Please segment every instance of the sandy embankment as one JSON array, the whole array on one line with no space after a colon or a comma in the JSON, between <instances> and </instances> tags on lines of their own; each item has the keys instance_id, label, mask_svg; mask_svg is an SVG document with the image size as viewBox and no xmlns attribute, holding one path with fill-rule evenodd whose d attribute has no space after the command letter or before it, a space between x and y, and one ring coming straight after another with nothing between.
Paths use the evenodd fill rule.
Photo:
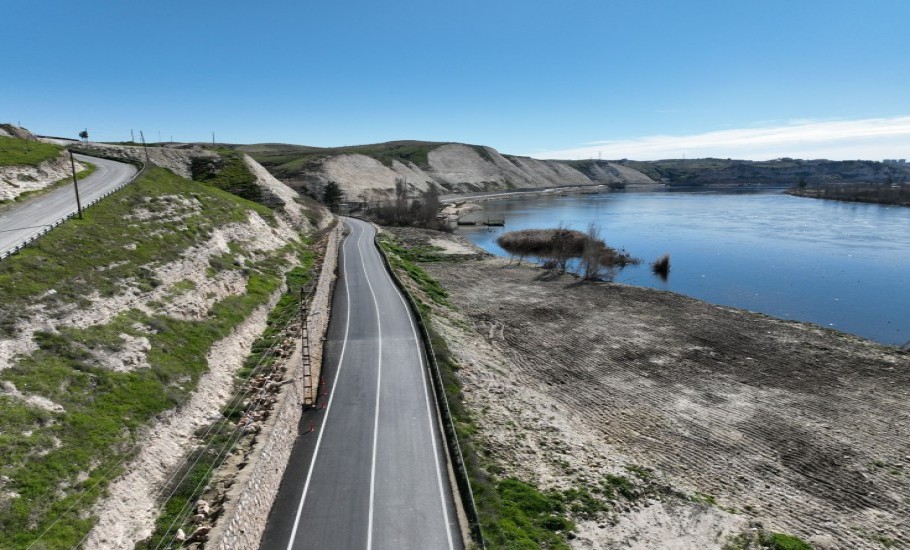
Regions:
<instances>
[{"instance_id":1,"label":"sandy embankment","mask_svg":"<svg viewBox=\"0 0 910 550\"><path fill-rule=\"evenodd\" d=\"M720 548L729 537L761 523L766 530L794 534L821 548L858 548L907 547L910 536L910 355L899 350L805 323L787 322L754 313L716 306L672 293L608 283L582 284L570 276L547 277L540 268L490 258L426 264L422 266L447 289L458 312L438 307L432 319L459 361L468 406L477 414L480 446L504 473L550 488L580 487L631 465L653 469L654 479L673 488L674 498L616 501L598 520L581 522L573 546L580 548ZM409 242L459 239L434 232L430 237L408 230Z\"/></svg>"}]
</instances>

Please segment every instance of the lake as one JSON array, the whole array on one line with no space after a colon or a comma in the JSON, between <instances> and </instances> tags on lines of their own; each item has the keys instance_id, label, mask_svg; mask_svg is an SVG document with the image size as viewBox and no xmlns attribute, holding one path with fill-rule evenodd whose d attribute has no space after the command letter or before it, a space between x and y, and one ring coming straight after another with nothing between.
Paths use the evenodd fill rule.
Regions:
<instances>
[{"instance_id":1,"label":"lake","mask_svg":"<svg viewBox=\"0 0 910 550\"><path fill-rule=\"evenodd\" d=\"M552 228L560 224L585 232L590 222L597 224L606 243L643 260L640 266L629 266L614 276L614 282L669 290L709 302L765 313L779 318L806 321L893 345L902 345L910 341L910 208L841 202L792 197L780 190L753 192L630 192L514 198L483 202L484 210L468 215L465 219L505 219L506 227L461 226L457 231L493 254L508 256L494 241L502 232L530 228ZM666 252L671 256L671 272L666 282L651 273L650 263Z\"/></svg>"}]
</instances>

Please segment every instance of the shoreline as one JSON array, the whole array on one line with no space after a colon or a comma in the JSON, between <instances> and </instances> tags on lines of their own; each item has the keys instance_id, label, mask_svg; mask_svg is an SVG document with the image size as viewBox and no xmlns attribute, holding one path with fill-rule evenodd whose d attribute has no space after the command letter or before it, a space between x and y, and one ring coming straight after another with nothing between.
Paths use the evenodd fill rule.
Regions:
<instances>
[{"instance_id":1,"label":"shoreline","mask_svg":"<svg viewBox=\"0 0 910 550\"><path fill-rule=\"evenodd\" d=\"M526 188L511 190L502 190L498 191L465 193L441 195L439 200L441 204L445 205L469 202L482 202L493 200L530 196L580 194L597 194L605 191L613 192L609 184L599 184L549 187L543 188ZM632 190L637 191L662 191L668 188L665 184L655 183L653 184L628 184L624 189L616 191Z\"/></svg>"},{"instance_id":2,"label":"shoreline","mask_svg":"<svg viewBox=\"0 0 910 550\"><path fill-rule=\"evenodd\" d=\"M591 489L602 479L626 479L635 490L601 500L602 510L570 517L578 525L570 544L574 548L659 547L667 540L677 540L679 548L718 548L757 529L796 535L817 548L875 548L881 539L899 546L910 542L910 502L898 495L910 494L910 448L901 436L910 424L910 405L901 397L910 385L910 354L859 337L821 327L712 304L673 292L613 283L584 283L565 275L546 276L541 269L486 255L476 260L476 246L448 234L393 229L399 241L418 248L448 240L451 257L419 264L447 293L453 308L433 307L433 324L455 354L466 406L478 417L475 447L486 456L493 479L513 477L549 490Z\"/></svg>"}]
</instances>

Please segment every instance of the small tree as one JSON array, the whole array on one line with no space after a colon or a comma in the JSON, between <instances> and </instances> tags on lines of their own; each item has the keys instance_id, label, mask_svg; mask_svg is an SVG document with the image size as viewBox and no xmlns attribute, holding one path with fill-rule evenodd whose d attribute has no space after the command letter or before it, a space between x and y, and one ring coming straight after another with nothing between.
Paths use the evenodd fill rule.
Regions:
<instances>
[{"instance_id":1,"label":"small tree","mask_svg":"<svg viewBox=\"0 0 910 550\"><path fill-rule=\"evenodd\" d=\"M588 280L598 280L601 278L603 265L602 260L604 245L600 237L600 229L593 221L588 225L587 238L584 243L582 253L580 260L580 269L583 279Z\"/></svg>"},{"instance_id":2,"label":"small tree","mask_svg":"<svg viewBox=\"0 0 910 550\"><path fill-rule=\"evenodd\" d=\"M395 222L400 225L408 213L408 189L407 182L401 178L396 178L395 183L395 193L394 210Z\"/></svg>"},{"instance_id":3,"label":"small tree","mask_svg":"<svg viewBox=\"0 0 910 550\"><path fill-rule=\"evenodd\" d=\"M340 206L340 204L344 196L344 194L339 185L334 181L329 181L325 186L323 190L322 202L333 212L337 212Z\"/></svg>"},{"instance_id":4,"label":"small tree","mask_svg":"<svg viewBox=\"0 0 910 550\"><path fill-rule=\"evenodd\" d=\"M87 129L82 131L78 134L80 138L84 141L87 141L89 136Z\"/></svg>"},{"instance_id":5,"label":"small tree","mask_svg":"<svg viewBox=\"0 0 910 550\"><path fill-rule=\"evenodd\" d=\"M553 265L556 270L564 274L568 267L568 263L573 255L573 249L574 241L572 231L566 227L564 223L560 223L553 234L552 241L552 249Z\"/></svg>"}]
</instances>

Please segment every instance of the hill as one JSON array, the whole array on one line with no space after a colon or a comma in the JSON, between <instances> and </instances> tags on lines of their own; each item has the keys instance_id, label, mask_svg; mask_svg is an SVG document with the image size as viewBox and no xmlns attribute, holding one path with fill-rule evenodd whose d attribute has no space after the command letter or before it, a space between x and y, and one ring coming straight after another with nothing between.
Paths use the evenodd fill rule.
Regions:
<instances>
[{"instance_id":1,"label":"hill","mask_svg":"<svg viewBox=\"0 0 910 550\"><path fill-rule=\"evenodd\" d=\"M442 194L487 191L544 188L563 186L618 185L654 185L652 180L634 169L614 163L596 161L579 169L566 162L537 160L533 158L501 154L493 148L477 145L415 141L396 141L387 143L333 148L323 148L278 144L241 145L236 148L249 154L277 177L299 191L318 196L325 184L332 180L340 185L348 200L379 200L392 194L397 179L404 179L412 191L436 190Z\"/></svg>"},{"instance_id":2,"label":"hill","mask_svg":"<svg viewBox=\"0 0 910 550\"><path fill-rule=\"evenodd\" d=\"M59 145L41 142L27 130L10 124L0 124L0 204L21 200L50 188L60 181L69 182L72 169L68 155ZM75 166L79 177L85 177L92 171L92 167L76 162Z\"/></svg>"},{"instance_id":3,"label":"hill","mask_svg":"<svg viewBox=\"0 0 910 550\"><path fill-rule=\"evenodd\" d=\"M178 172L192 174L193 158L206 158L212 165L196 172L202 183L150 164L134 182L85 212L84 220L71 219L20 253L0 262L0 457L0 548L22 548L40 540L39 547L127 547L152 528L166 480L196 442L193 432L211 422L233 391L234 381L257 336L266 328L266 315L294 279L293 296L310 277L314 256L311 238L319 212L238 152L193 155L164 151L158 154ZM92 151L125 159L141 155L141 148L96 145ZM115 485L114 480L127 472L140 482Z\"/></svg>"},{"instance_id":4,"label":"hill","mask_svg":"<svg viewBox=\"0 0 910 550\"><path fill-rule=\"evenodd\" d=\"M681 159L650 161L621 161L622 165L637 170L654 180L673 187L730 185L793 186L802 183L812 186L826 184L853 183L898 183L910 181L910 166L906 165L861 160L849 161L807 160L784 158L767 161L754 161L708 158L704 159Z\"/></svg>"}]
</instances>

